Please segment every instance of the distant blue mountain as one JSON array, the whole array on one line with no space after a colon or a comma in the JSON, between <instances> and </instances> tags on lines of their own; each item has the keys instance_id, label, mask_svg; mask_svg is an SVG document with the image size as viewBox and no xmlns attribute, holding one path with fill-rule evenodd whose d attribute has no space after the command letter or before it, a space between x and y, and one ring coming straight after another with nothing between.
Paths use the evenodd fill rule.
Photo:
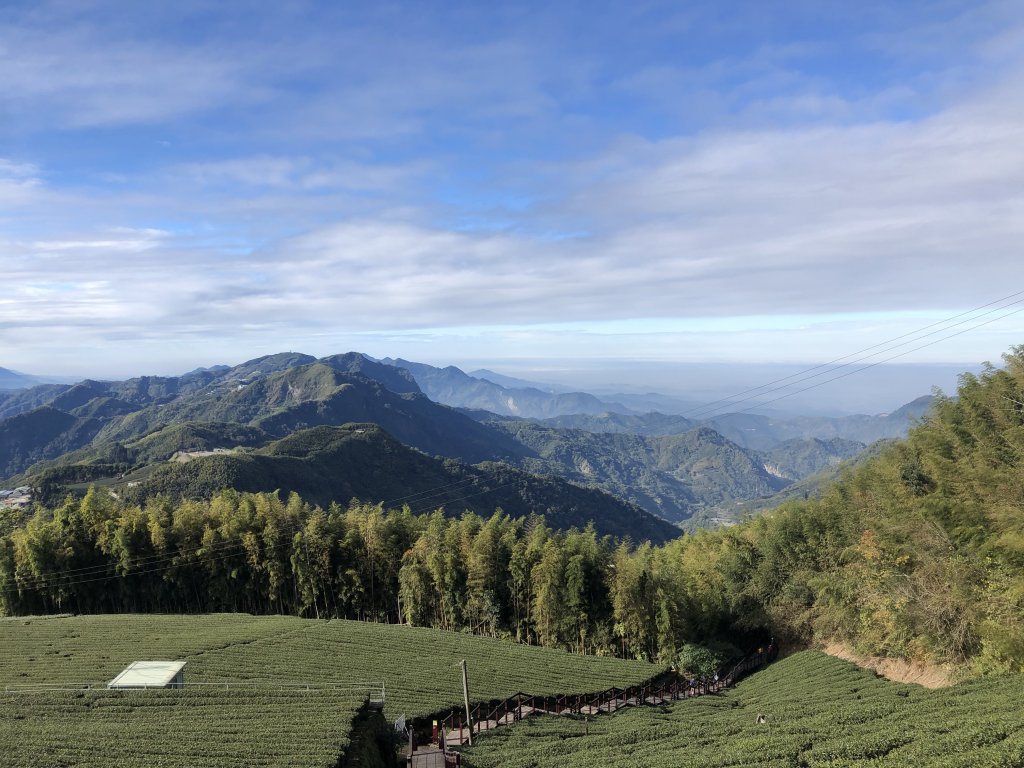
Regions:
<instances>
[{"instance_id":1,"label":"distant blue mountain","mask_svg":"<svg viewBox=\"0 0 1024 768\"><path fill-rule=\"evenodd\" d=\"M0 390L16 390L25 389L45 383L52 383L53 379L26 374L0 367Z\"/></svg>"},{"instance_id":2,"label":"distant blue mountain","mask_svg":"<svg viewBox=\"0 0 1024 768\"><path fill-rule=\"evenodd\" d=\"M467 373L471 377L485 380L506 388L518 389L531 388L554 394L574 391L569 388L533 381L518 378L498 373L488 369L478 369Z\"/></svg>"},{"instance_id":3,"label":"distant blue mountain","mask_svg":"<svg viewBox=\"0 0 1024 768\"><path fill-rule=\"evenodd\" d=\"M525 418L547 418L568 414L632 413L630 409L618 403L605 401L585 392L557 392L545 391L532 386L507 387L488 379L471 376L454 366L439 368L430 365L399 359L384 358L379 362L407 370L425 395L436 402L457 408L488 411L497 415Z\"/></svg>"}]
</instances>

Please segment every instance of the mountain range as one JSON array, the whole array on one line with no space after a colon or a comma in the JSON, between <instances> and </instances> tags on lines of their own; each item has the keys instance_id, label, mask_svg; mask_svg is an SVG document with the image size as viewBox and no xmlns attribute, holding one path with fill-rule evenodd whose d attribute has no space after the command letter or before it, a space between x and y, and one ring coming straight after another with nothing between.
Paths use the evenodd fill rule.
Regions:
<instances>
[{"instance_id":1,"label":"mountain range","mask_svg":"<svg viewBox=\"0 0 1024 768\"><path fill-rule=\"evenodd\" d=\"M620 404L607 402L585 392L557 392L539 389L525 382L505 377L498 377L489 371L480 372L495 378L502 378L507 384L499 383L488 378L472 376L453 366L442 368L400 359L383 358L380 362L409 372L424 393L431 399L454 407L486 411L494 414L528 418L544 418L561 414L599 414L611 411L630 413L630 409Z\"/></svg>"},{"instance_id":2,"label":"mountain range","mask_svg":"<svg viewBox=\"0 0 1024 768\"><path fill-rule=\"evenodd\" d=\"M580 487L555 477L539 477L498 462L484 462L474 465L433 457L405 446L375 424L347 424L343 426L321 426L300 430L256 450L214 452L193 457L179 453L175 460L125 476L124 493L138 502L161 493L174 498L209 498L219 490L229 487L240 491L298 493L306 500L327 507L334 501L344 505L351 499L380 501L389 506L407 505L413 513L424 513L442 507L456 513L467 509L489 517L497 508L517 518L540 512L549 525L558 528L584 528L591 520L601 534L663 542L679 534L678 528L630 503L594 489Z\"/></svg>"},{"instance_id":3,"label":"mountain range","mask_svg":"<svg viewBox=\"0 0 1024 768\"><path fill-rule=\"evenodd\" d=\"M927 403L922 399L889 416L777 420L743 413L700 422L676 415L608 410L609 404L585 393L545 391L534 387L510 387L448 368L350 353L321 358L286 352L229 366L198 369L178 377L142 377L116 382L87 380L71 385L47 384L0 395L0 476L15 482L34 481L52 497L63 487L95 481L133 487L137 496L162 490L186 495L212 492L220 482L250 490L292 489L311 499L347 501L353 495L374 502L403 496L402 489L423 490L422 479L450 483L454 466L481 473L473 482L496 485L502 476L522 491L507 497L493 492L467 508L502 502L515 515L537 510L561 520L583 521L581 486L614 495L586 496L600 531L661 539L668 534L656 516L675 523L709 518L710 510L732 510L739 503L768 498L799 481L852 458L872 440L901 434ZM396 445L440 466L404 459L396 464L402 471L385 482L364 483L353 480L354 467L365 474L383 454L396 452ZM321 429L355 423L377 425L388 438L355 439L350 428L340 454L338 437ZM300 457L289 453L299 436L315 447ZM514 410L552 416L528 419L508 413ZM377 458L360 462L350 458L360 450ZM441 493L437 503L462 503ZM527 510L526 497L537 505Z\"/></svg>"}]
</instances>

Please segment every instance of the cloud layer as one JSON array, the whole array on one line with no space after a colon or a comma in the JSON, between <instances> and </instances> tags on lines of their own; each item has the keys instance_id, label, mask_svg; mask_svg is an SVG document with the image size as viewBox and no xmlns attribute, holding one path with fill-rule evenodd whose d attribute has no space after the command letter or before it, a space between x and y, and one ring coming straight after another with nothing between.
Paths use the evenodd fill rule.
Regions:
<instances>
[{"instance_id":1,"label":"cloud layer","mask_svg":"<svg viewBox=\"0 0 1024 768\"><path fill-rule=\"evenodd\" d=\"M998 298L1024 282L1024 144L1024 59L1019 54L1024 15L1001 3L937 14L925 6L847 33L841 8L829 18L792 13L779 29L773 16L730 49L701 52L701 38L726 39L735 25L709 6L672 18L666 5L619 37L620 57L603 48L623 18L600 23L571 10L561 13L424 11L422 20L383 10L347 15L328 4L292 5L241 25L215 6L164 7L149 21L118 4L99 3L71 13L60 4L15 10L0 36L1 107L17 140L0 144L0 365L50 373L87 364L124 372L128 355L143 369L165 358L214 362L293 346L326 353L347 342L402 346L368 350L458 361L484 346L500 354L740 358L784 350L788 359L812 359ZM1010 318L969 343L952 344L929 359L974 359L998 355L1021 324ZM572 36L573 23L585 18L588 35ZM789 318L778 330L765 327L770 316ZM901 21L922 23L899 35Z\"/></svg>"}]
</instances>

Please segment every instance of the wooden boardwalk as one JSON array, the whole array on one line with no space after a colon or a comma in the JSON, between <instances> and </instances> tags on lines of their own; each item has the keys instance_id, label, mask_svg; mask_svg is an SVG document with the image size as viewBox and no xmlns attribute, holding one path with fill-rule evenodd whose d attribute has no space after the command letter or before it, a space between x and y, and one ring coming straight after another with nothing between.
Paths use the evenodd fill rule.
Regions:
<instances>
[{"instance_id":1,"label":"wooden boardwalk","mask_svg":"<svg viewBox=\"0 0 1024 768\"><path fill-rule=\"evenodd\" d=\"M642 699L636 696L613 699L603 704L583 705L578 709L558 711L524 704L516 707L495 718L473 722L472 730L474 735L489 731L504 725L508 725L533 715L547 715L570 714L593 716L613 713L625 708L643 705L659 705L671 703L672 699L661 695L652 695ZM444 748L435 744L431 744L416 748L407 764L411 768L443 768L460 765L458 753L453 751L468 743L470 730L464 724L456 728L441 728L438 737L438 744L444 739Z\"/></svg>"},{"instance_id":2,"label":"wooden boardwalk","mask_svg":"<svg viewBox=\"0 0 1024 768\"><path fill-rule=\"evenodd\" d=\"M624 708L648 705L658 706L681 700L720 692L751 672L762 667L775 658L776 650L773 645L744 659L722 677L689 681L668 673L645 683L624 689L614 688L591 694L552 696L531 696L520 693L492 706L478 705L473 710L472 734L476 735L533 715L577 715L592 716L614 713ZM461 765L458 749L469 741L470 731L458 709L446 717L434 721L433 743L416 748L410 731L410 753L407 759L407 768L444 768Z\"/></svg>"}]
</instances>

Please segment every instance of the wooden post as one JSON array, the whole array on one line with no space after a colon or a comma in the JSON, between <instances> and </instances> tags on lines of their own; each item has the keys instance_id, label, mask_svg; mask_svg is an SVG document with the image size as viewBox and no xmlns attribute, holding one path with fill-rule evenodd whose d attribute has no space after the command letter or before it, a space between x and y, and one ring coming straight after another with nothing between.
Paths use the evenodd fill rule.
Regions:
<instances>
[{"instance_id":1,"label":"wooden post","mask_svg":"<svg viewBox=\"0 0 1024 768\"><path fill-rule=\"evenodd\" d=\"M468 741L470 746L473 746L472 729L472 723L470 713L468 679L467 664L465 658L461 663L463 688L464 692L464 702L465 706L468 730Z\"/></svg>"}]
</instances>

